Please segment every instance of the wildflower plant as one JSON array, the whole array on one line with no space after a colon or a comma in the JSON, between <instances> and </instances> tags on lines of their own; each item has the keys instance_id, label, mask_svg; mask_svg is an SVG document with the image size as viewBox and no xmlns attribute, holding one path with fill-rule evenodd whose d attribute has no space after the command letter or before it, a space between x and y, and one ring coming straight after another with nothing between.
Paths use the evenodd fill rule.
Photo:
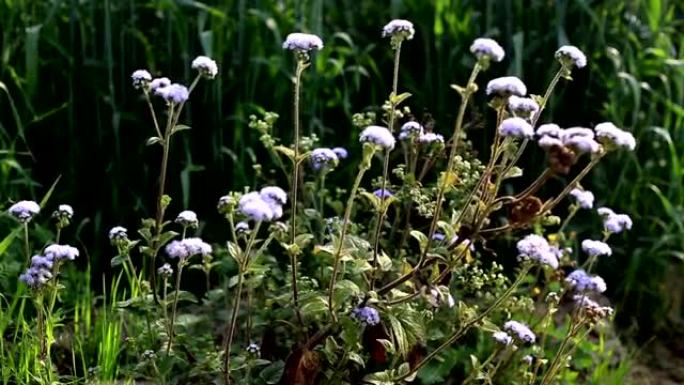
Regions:
<instances>
[{"instance_id":1,"label":"wildflower plant","mask_svg":"<svg viewBox=\"0 0 684 385\"><path fill-rule=\"evenodd\" d=\"M400 49L418 33L409 20L392 20L379 33L390 41L387 50L394 55L391 90L382 105L351 117L357 140L352 143L329 143L301 133L299 107L303 73L310 66L314 52L325 48L321 37L304 33L290 33L281 46L295 56L292 144L288 146L277 135L278 113L250 116L248 126L256 131L276 173L257 173L254 185L227 192L217 200L216 209L225 220L222 238L212 239L202 233L205 214L183 209L174 218L166 215L171 203L165 186L173 136L191 128L178 122L199 81L220 77L218 64L209 57L199 56L188 65L197 73L189 87L141 69L134 72L130 80L148 104L153 134L146 142L162 149L154 218L144 218L136 232L117 225L107 233L116 255L110 263L121 270L114 283L126 282L115 305L128 313L131 354L137 363L130 373L162 383L400 384L417 381L457 344L467 345L466 334L486 336L483 360L473 354L469 362L454 362L467 370L462 383L511 381L517 384L550 385L561 375L579 342L613 314L602 295L608 288L605 280L591 271L600 260L613 255L609 237L632 228L631 218L604 207L593 210L600 198L579 185L592 168L609 152L634 150L634 136L608 122L596 126L563 128L551 122L539 123L556 85L587 65L587 58L577 47L562 46L555 55L559 69L542 95L530 95L522 79L510 76L492 79L481 92L477 77L504 60L505 51L494 39L477 38L470 47L473 67L465 85L451 85L461 99L452 129L440 128L428 114L419 120L411 114L410 93L399 93ZM41 359L49 355L51 339L42 319L48 319L57 299L59 266L79 256L79 250L59 243L60 231L73 221L72 207L62 205L52 214L58 239L33 256L29 241L29 224L40 211L38 203L22 201L7 211L21 223L25 234L26 272L20 276L37 307ZM478 91L489 97L493 123L485 127L494 134L488 159L478 160L467 145L466 112ZM522 173L521 156L531 142L531 150L545 154L547 166L529 185L517 191L505 184ZM565 228L581 209L603 220L596 239L577 240ZM351 184L326 186L326 176L337 172L339 164L353 162L350 153L361 153ZM201 292L183 292L183 274L194 271L205 275ZM547 194L544 186L552 179L570 179L558 193ZM562 219L554 211L562 201L569 204L568 215ZM495 239L507 245L493 253L489 245ZM565 335L552 334L557 322L564 323Z\"/></svg>"}]
</instances>

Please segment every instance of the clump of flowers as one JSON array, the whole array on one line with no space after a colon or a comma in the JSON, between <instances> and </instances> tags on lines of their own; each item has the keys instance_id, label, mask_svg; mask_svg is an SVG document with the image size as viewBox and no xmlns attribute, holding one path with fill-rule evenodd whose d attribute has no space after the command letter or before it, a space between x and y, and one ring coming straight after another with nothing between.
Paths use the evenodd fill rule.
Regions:
<instances>
[{"instance_id":1,"label":"clump of flowers","mask_svg":"<svg viewBox=\"0 0 684 385\"><path fill-rule=\"evenodd\" d=\"M509 320L504 324L503 329L505 331L511 336L517 340L525 344L533 344L536 339L536 335L530 330L528 326L518 321L513 320Z\"/></svg>"},{"instance_id":2,"label":"clump of flowers","mask_svg":"<svg viewBox=\"0 0 684 385\"><path fill-rule=\"evenodd\" d=\"M584 269L577 269L571 273L566 277L565 282L574 290L578 292L584 292L589 291L599 293L605 292L607 288L605 281L600 276L588 274Z\"/></svg>"},{"instance_id":3,"label":"clump of flowers","mask_svg":"<svg viewBox=\"0 0 684 385\"><path fill-rule=\"evenodd\" d=\"M312 151L310 156L311 166L313 170L320 171L325 171L336 167L339 162L338 156L336 152L328 148L317 148Z\"/></svg>"},{"instance_id":4,"label":"clump of flowers","mask_svg":"<svg viewBox=\"0 0 684 385\"><path fill-rule=\"evenodd\" d=\"M578 48L570 45L566 45L559 48L556 52L555 56L558 61L565 67L573 67L581 68L585 67L587 63L587 59L584 53Z\"/></svg>"},{"instance_id":5,"label":"clump of flowers","mask_svg":"<svg viewBox=\"0 0 684 385\"><path fill-rule=\"evenodd\" d=\"M20 201L14 204L9 208L8 212L14 217L18 220L23 223L29 222L32 218L40 212L40 206L36 202L32 201L24 200L26 201Z\"/></svg>"},{"instance_id":6,"label":"clump of flowers","mask_svg":"<svg viewBox=\"0 0 684 385\"><path fill-rule=\"evenodd\" d=\"M518 96L523 96L527 94L527 88L523 82L518 78L514 76L507 76L494 79L489 82L486 87L486 95L496 95L505 98L507 98L513 95Z\"/></svg>"},{"instance_id":7,"label":"clump of flowers","mask_svg":"<svg viewBox=\"0 0 684 385\"><path fill-rule=\"evenodd\" d=\"M633 226L633 222L629 216L625 214L618 214L609 208L605 207L602 207L596 210L603 219L604 229L605 227L606 232L615 234L620 233L626 230L630 230Z\"/></svg>"},{"instance_id":8,"label":"clump of flowers","mask_svg":"<svg viewBox=\"0 0 684 385\"><path fill-rule=\"evenodd\" d=\"M357 307L352 310L351 317L361 324L363 326L372 326L376 325L380 323L380 315L376 309L368 306L361 307Z\"/></svg>"},{"instance_id":9,"label":"clump of flowers","mask_svg":"<svg viewBox=\"0 0 684 385\"><path fill-rule=\"evenodd\" d=\"M185 210L180 212L174 221L175 223L179 224L184 227L197 228L199 223L197 215L194 211L189 210Z\"/></svg>"},{"instance_id":10,"label":"clump of flowers","mask_svg":"<svg viewBox=\"0 0 684 385\"><path fill-rule=\"evenodd\" d=\"M386 150L392 150L395 145L395 139L388 129L384 127L378 126L367 126L361 133L359 137L360 142L365 143L370 143L374 144L379 147Z\"/></svg>"},{"instance_id":11,"label":"clump of flowers","mask_svg":"<svg viewBox=\"0 0 684 385\"><path fill-rule=\"evenodd\" d=\"M495 40L487 38L476 38L470 48L471 53L473 53L480 61L489 62L489 61L498 62L502 61L505 55L505 51Z\"/></svg>"},{"instance_id":12,"label":"clump of flowers","mask_svg":"<svg viewBox=\"0 0 684 385\"><path fill-rule=\"evenodd\" d=\"M424 131L423 126L419 123L414 121L410 121L403 124L400 130L398 138L403 141L408 140L414 140L422 136Z\"/></svg>"},{"instance_id":13,"label":"clump of flowers","mask_svg":"<svg viewBox=\"0 0 684 385\"><path fill-rule=\"evenodd\" d=\"M400 42L404 40L409 40L413 39L415 32L414 28L413 23L407 20L400 19L396 19L391 21L383 27L382 34L383 37L391 37L393 41Z\"/></svg>"},{"instance_id":14,"label":"clump of flowers","mask_svg":"<svg viewBox=\"0 0 684 385\"><path fill-rule=\"evenodd\" d=\"M601 241L591 240L588 239L583 241L581 245L583 250L591 257L604 256L602 255L608 256L612 255L612 250L609 245Z\"/></svg>"},{"instance_id":15,"label":"clump of flowers","mask_svg":"<svg viewBox=\"0 0 684 385\"><path fill-rule=\"evenodd\" d=\"M595 198L592 192L587 190L582 190L577 188L573 188L569 193L574 199L579 207L585 209L589 209L593 208Z\"/></svg>"},{"instance_id":16,"label":"clump of flowers","mask_svg":"<svg viewBox=\"0 0 684 385\"><path fill-rule=\"evenodd\" d=\"M209 79L212 79L216 77L218 73L218 66L214 60L206 56L198 56L192 61L191 67L199 72L203 76Z\"/></svg>"},{"instance_id":17,"label":"clump of flowers","mask_svg":"<svg viewBox=\"0 0 684 385\"><path fill-rule=\"evenodd\" d=\"M283 49L302 52L308 52L312 50L321 50L324 46L321 38L314 34L302 33L296 32L298 33L290 33L286 38L282 45Z\"/></svg>"},{"instance_id":18,"label":"clump of flowers","mask_svg":"<svg viewBox=\"0 0 684 385\"><path fill-rule=\"evenodd\" d=\"M515 117L505 119L498 128L499 134L503 137L528 138L532 138L534 135L534 130L528 122L521 118Z\"/></svg>"},{"instance_id":19,"label":"clump of flowers","mask_svg":"<svg viewBox=\"0 0 684 385\"><path fill-rule=\"evenodd\" d=\"M556 246L551 246L545 238L539 235L531 234L526 236L517 243L517 247L519 255L518 258L521 260L531 260L541 264L550 266L554 269L558 268L559 263L558 258L561 252Z\"/></svg>"},{"instance_id":20,"label":"clump of flowers","mask_svg":"<svg viewBox=\"0 0 684 385\"><path fill-rule=\"evenodd\" d=\"M177 240L173 241L167 245L165 249L166 253L170 258L184 260L195 255L209 255L212 251L212 246L198 238L186 238L179 241Z\"/></svg>"}]
</instances>

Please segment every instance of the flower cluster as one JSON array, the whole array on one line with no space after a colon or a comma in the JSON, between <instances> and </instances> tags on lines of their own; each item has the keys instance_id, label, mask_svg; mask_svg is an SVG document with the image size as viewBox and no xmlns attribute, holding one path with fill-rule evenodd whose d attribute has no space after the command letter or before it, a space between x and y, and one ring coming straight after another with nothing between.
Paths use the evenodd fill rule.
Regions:
<instances>
[{"instance_id":1,"label":"flower cluster","mask_svg":"<svg viewBox=\"0 0 684 385\"><path fill-rule=\"evenodd\" d=\"M194 228L198 227L198 223L199 225L197 214L194 212L189 210L185 210L180 212L176 218L174 222L184 227L189 227Z\"/></svg>"},{"instance_id":2,"label":"flower cluster","mask_svg":"<svg viewBox=\"0 0 684 385\"><path fill-rule=\"evenodd\" d=\"M324 46L321 38L316 35L312 34L302 33L290 33L286 38L282 45L283 49L287 49L293 51L308 52L312 50L321 50Z\"/></svg>"},{"instance_id":3,"label":"flower cluster","mask_svg":"<svg viewBox=\"0 0 684 385\"><path fill-rule=\"evenodd\" d=\"M424 131L423 126L419 123L415 121L409 121L404 123L401 128L398 136L399 140L405 141L408 140L412 141L422 136Z\"/></svg>"},{"instance_id":4,"label":"flower cluster","mask_svg":"<svg viewBox=\"0 0 684 385\"><path fill-rule=\"evenodd\" d=\"M206 56L198 56L192 61L191 67L199 72L203 76L206 78L211 79L215 78L218 73L218 67L215 61L210 58Z\"/></svg>"},{"instance_id":5,"label":"flower cluster","mask_svg":"<svg viewBox=\"0 0 684 385\"><path fill-rule=\"evenodd\" d=\"M513 342L513 338L506 332L502 331L498 331L494 333L493 332L492 339L499 344L507 346L512 344Z\"/></svg>"},{"instance_id":6,"label":"flower cluster","mask_svg":"<svg viewBox=\"0 0 684 385\"><path fill-rule=\"evenodd\" d=\"M525 344L533 344L536 339L536 335L530 330L528 326L520 322L513 320L509 320L504 324L503 329L506 332L512 337L521 342Z\"/></svg>"},{"instance_id":7,"label":"flower cluster","mask_svg":"<svg viewBox=\"0 0 684 385\"><path fill-rule=\"evenodd\" d=\"M550 149L554 147L567 147L573 150L577 153L598 153L601 148L600 144L596 141L594 131L588 128L580 127L575 127L564 129L552 123L539 126L536 133L539 138L538 142L539 146L545 149Z\"/></svg>"},{"instance_id":8,"label":"flower cluster","mask_svg":"<svg viewBox=\"0 0 684 385\"><path fill-rule=\"evenodd\" d=\"M74 247L67 245L63 245L53 244L46 247L44 251L44 255L52 261L75 260L79 255L79 251Z\"/></svg>"},{"instance_id":9,"label":"flower cluster","mask_svg":"<svg viewBox=\"0 0 684 385\"><path fill-rule=\"evenodd\" d=\"M587 190L583 190L575 188L570 191L569 195L573 197L579 207L585 209L591 209L593 206L595 198L592 192Z\"/></svg>"},{"instance_id":10,"label":"flower cluster","mask_svg":"<svg viewBox=\"0 0 684 385\"><path fill-rule=\"evenodd\" d=\"M527 88L523 82L518 77L512 76L506 76L493 79L489 81L486 87L486 95L496 95L502 97L507 98L513 95L518 96L523 96L527 94Z\"/></svg>"},{"instance_id":11,"label":"flower cluster","mask_svg":"<svg viewBox=\"0 0 684 385\"><path fill-rule=\"evenodd\" d=\"M437 143L442 144L444 143L444 138L442 135L430 132L429 132L422 134L418 139L419 142L424 145L429 145Z\"/></svg>"},{"instance_id":12,"label":"flower cluster","mask_svg":"<svg viewBox=\"0 0 684 385\"><path fill-rule=\"evenodd\" d=\"M588 274L584 269L577 269L571 273L565 278L565 282L574 290L578 292L585 292L589 291L599 293L603 293L607 288L605 281L600 276L596 275L593 276Z\"/></svg>"},{"instance_id":13,"label":"flower cluster","mask_svg":"<svg viewBox=\"0 0 684 385\"><path fill-rule=\"evenodd\" d=\"M166 100L168 104L169 103L178 104L183 103L187 101L189 97L189 90L183 85L176 83L171 84L163 87L159 87L155 89L155 95L159 96Z\"/></svg>"},{"instance_id":14,"label":"flower cluster","mask_svg":"<svg viewBox=\"0 0 684 385\"><path fill-rule=\"evenodd\" d=\"M547 265L555 269L558 268L559 263L558 259L561 254L560 249L556 246L551 246L544 237L534 234L529 234L516 243L519 255L518 258L521 260L532 260L542 264Z\"/></svg>"},{"instance_id":15,"label":"flower cluster","mask_svg":"<svg viewBox=\"0 0 684 385\"><path fill-rule=\"evenodd\" d=\"M590 321L595 322L610 317L613 313L613 309L608 306L601 306L600 304L583 294L577 294L573 296L573 300L576 306L583 310L584 314L588 317Z\"/></svg>"},{"instance_id":16,"label":"flower cluster","mask_svg":"<svg viewBox=\"0 0 684 385\"><path fill-rule=\"evenodd\" d=\"M60 223L65 225L69 223L69 221L73 218L74 212L73 208L69 205L65 204L61 204L52 214L52 218L56 220Z\"/></svg>"},{"instance_id":17,"label":"flower cluster","mask_svg":"<svg viewBox=\"0 0 684 385\"><path fill-rule=\"evenodd\" d=\"M239 209L241 213L250 219L258 222L263 221L270 221L279 219L283 214L282 206L287 202L287 195L284 190L276 186L263 187L260 192L251 192L242 196L239 201Z\"/></svg>"},{"instance_id":18,"label":"flower cluster","mask_svg":"<svg viewBox=\"0 0 684 385\"><path fill-rule=\"evenodd\" d=\"M204 256L212 253L212 247L199 238L186 238L180 241L176 240L169 243L165 248L166 253L170 258L177 259L182 261L192 256L200 254Z\"/></svg>"},{"instance_id":19,"label":"flower cluster","mask_svg":"<svg viewBox=\"0 0 684 385\"><path fill-rule=\"evenodd\" d=\"M486 62L491 61L498 62L502 61L505 55L505 51L497 42L492 39L486 38L476 38L470 48L471 53L473 53L480 61L484 60Z\"/></svg>"},{"instance_id":20,"label":"flower cluster","mask_svg":"<svg viewBox=\"0 0 684 385\"><path fill-rule=\"evenodd\" d=\"M27 284L30 288L38 290L42 288L54 277L55 273L53 270L54 266L66 260L73 260L79 256L79 251L75 248L71 246L54 244L45 248L44 255L36 255L32 257L30 267L24 273L19 276L19 280Z\"/></svg>"},{"instance_id":21,"label":"flower cluster","mask_svg":"<svg viewBox=\"0 0 684 385\"><path fill-rule=\"evenodd\" d=\"M592 257L595 257L603 255L608 256L612 255L612 250L609 245L601 241L587 239L582 242L581 246L585 253Z\"/></svg>"},{"instance_id":22,"label":"flower cluster","mask_svg":"<svg viewBox=\"0 0 684 385\"><path fill-rule=\"evenodd\" d=\"M382 37L391 37L399 41L406 40L410 40L414 37L415 31L413 23L407 20L400 19L396 19L391 21L383 27L382 33Z\"/></svg>"},{"instance_id":23,"label":"flower cluster","mask_svg":"<svg viewBox=\"0 0 684 385\"><path fill-rule=\"evenodd\" d=\"M609 233L620 233L626 230L630 230L633 225L631 218L626 214L618 214L609 208L605 207L597 208L597 212L602 216L605 230Z\"/></svg>"},{"instance_id":24,"label":"flower cluster","mask_svg":"<svg viewBox=\"0 0 684 385\"><path fill-rule=\"evenodd\" d=\"M23 223L25 223L29 221L36 215L40 212L40 206L36 202L24 200L25 201L20 201L14 204L9 208L8 212L18 220Z\"/></svg>"},{"instance_id":25,"label":"flower cluster","mask_svg":"<svg viewBox=\"0 0 684 385\"><path fill-rule=\"evenodd\" d=\"M513 95L508 98L508 108L516 115L528 119L532 118L539 110L539 104L531 98L522 97Z\"/></svg>"},{"instance_id":26,"label":"flower cluster","mask_svg":"<svg viewBox=\"0 0 684 385\"><path fill-rule=\"evenodd\" d=\"M570 67L574 66L578 68L582 68L586 66L587 62L587 59L584 53L578 48L570 45L561 46L556 52L555 57L563 66Z\"/></svg>"},{"instance_id":27,"label":"flower cluster","mask_svg":"<svg viewBox=\"0 0 684 385\"><path fill-rule=\"evenodd\" d=\"M380 316L377 310L371 307L365 306L363 307L357 307L352 310L351 317L357 321L364 326L368 325L370 326L377 325L380 321Z\"/></svg>"},{"instance_id":28,"label":"flower cluster","mask_svg":"<svg viewBox=\"0 0 684 385\"><path fill-rule=\"evenodd\" d=\"M164 263L162 266L157 269L157 273L163 278L167 278L171 276L173 273L173 269L169 263Z\"/></svg>"},{"instance_id":29,"label":"flower cluster","mask_svg":"<svg viewBox=\"0 0 684 385\"><path fill-rule=\"evenodd\" d=\"M605 146L625 149L631 151L635 149L636 145L636 141L633 135L619 128L610 122L604 122L595 126L596 138Z\"/></svg>"},{"instance_id":30,"label":"flower cluster","mask_svg":"<svg viewBox=\"0 0 684 385\"><path fill-rule=\"evenodd\" d=\"M534 130L532 126L525 120L521 118L517 117L511 117L513 118L508 118L502 121L498 128L498 133L503 137L527 138L528 139L534 137Z\"/></svg>"},{"instance_id":31,"label":"flower cluster","mask_svg":"<svg viewBox=\"0 0 684 385\"><path fill-rule=\"evenodd\" d=\"M377 197L382 199L386 199L391 197L395 195L389 190L387 189L378 189L373 192L373 194Z\"/></svg>"},{"instance_id":32,"label":"flower cluster","mask_svg":"<svg viewBox=\"0 0 684 385\"><path fill-rule=\"evenodd\" d=\"M152 79L151 74L146 70L137 70L132 73L131 77L134 88L139 89L143 89L148 87L149 83Z\"/></svg>"},{"instance_id":33,"label":"flower cluster","mask_svg":"<svg viewBox=\"0 0 684 385\"><path fill-rule=\"evenodd\" d=\"M310 157L311 167L316 171L325 171L335 167L339 163L339 158L336 152L329 148L318 148L311 151Z\"/></svg>"},{"instance_id":34,"label":"flower cluster","mask_svg":"<svg viewBox=\"0 0 684 385\"><path fill-rule=\"evenodd\" d=\"M395 145L395 139L388 129L384 127L372 125L365 128L361 133L359 139L360 143L370 143L374 144L379 147L386 150L392 150Z\"/></svg>"}]
</instances>

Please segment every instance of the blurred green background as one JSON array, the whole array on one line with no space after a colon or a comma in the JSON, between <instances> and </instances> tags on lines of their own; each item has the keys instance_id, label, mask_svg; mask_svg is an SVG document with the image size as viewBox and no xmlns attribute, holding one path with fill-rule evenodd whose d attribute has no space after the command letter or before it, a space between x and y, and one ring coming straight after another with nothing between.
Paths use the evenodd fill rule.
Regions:
<instances>
[{"instance_id":1,"label":"blurred green background","mask_svg":"<svg viewBox=\"0 0 684 385\"><path fill-rule=\"evenodd\" d=\"M315 133L329 146L346 146L358 157L350 115L385 100L391 80L391 52L380 36L381 27L392 18L408 18L416 24L416 38L404 45L399 89L413 93L410 103L418 118L429 112L436 120L436 131L448 134L458 101L449 84L464 84L473 60L467 49L474 38L488 35L503 44L508 56L484 75L481 82L506 74L522 77L531 93L541 93L556 69L552 54L560 44L575 44L587 53L590 65L559 87L543 120L565 125L592 125L608 119L633 132L640 142L636 153L611 156L592 176L586 187L593 189L599 202L635 217L635 230L611 241L617 252L599 268L606 275L618 313L618 324L638 338L682 329L684 285L684 1L500 0L369 1L349 0L214 0L0 0L0 202L4 206L15 200L41 197L58 176L62 176L51 203L71 203L77 211L77 225L71 230L89 256L96 276L107 269L111 255L105 231L118 223L134 228L138 217L151 215L160 149L143 145L152 130L145 104L130 84L130 72L141 67L184 83L191 79L190 60L202 53L217 59L221 72L216 81L200 83L185 118L193 132L179 136L174 145L169 190L174 199L171 210L194 208L209 225L221 220L214 210L218 196L253 183L260 145L257 134L247 127L248 115L268 110L280 113L279 133L287 143L290 137L292 57L280 49L284 35L297 29L321 35L327 48L315 55L313 69L305 74L302 108L305 133ZM489 133L484 127L485 102L481 96L470 111L470 136L477 149L485 149ZM538 152L529 151L522 161L530 178L540 160ZM342 181L356 167L351 160L336 176ZM597 226L586 215L576 230ZM1 218L0 227L5 235L12 225L8 218Z\"/></svg>"}]
</instances>

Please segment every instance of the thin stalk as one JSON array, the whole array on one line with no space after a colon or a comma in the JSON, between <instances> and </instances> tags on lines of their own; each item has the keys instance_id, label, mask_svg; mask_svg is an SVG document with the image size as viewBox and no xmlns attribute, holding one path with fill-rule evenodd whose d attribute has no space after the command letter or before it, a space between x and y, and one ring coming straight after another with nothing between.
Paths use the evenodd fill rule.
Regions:
<instances>
[{"instance_id":1,"label":"thin stalk","mask_svg":"<svg viewBox=\"0 0 684 385\"><path fill-rule=\"evenodd\" d=\"M249 260L249 255L259 229L261 225L261 222L257 222L249 239L239 265L239 273L238 278L237 291L235 295L235 299L232 311L231 320L228 330L228 334L224 344L224 365L223 369L224 385L230 385L230 356L235 330L241 299L244 282L244 276Z\"/></svg>"},{"instance_id":2,"label":"thin stalk","mask_svg":"<svg viewBox=\"0 0 684 385\"><path fill-rule=\"evenodd\" d=\"M543 173L539 175L537 179L524 190L515 196L515 201L523 200L524 198L537 192L542 185L555 173L548 167Z\"/></svg>"},{"instance_id":3,"label":"thin stalk","mask_svg":"<svg viewBox=\"0 0 684 385\"><path fill-rule=\"evenodd\" d=\"M61 236L61 228L59 225L56 229L56 233L55 242L57 244L59 244Z\"/></svg>"},{"instance_id":4,"label":"thin stalk","mask_svg":"<svg viewBox=\"0 0 684 385\"><path fill-rule=\"evenodd\" d=\"M166 352L168 356L173 341L175 328L175 322L177 310L178 297L179 295L181 280L182 273L185 262L184 260L181 260L178 267L178 271L176 279L174 298L172 309L170 326L169 327L169 337Z\"/></svg>"},{"instance_id":5,"label":"thin stalk","mask_svg":"<svg viewBox=\"0 0 684 385\"><path fill-rule=\"evenodd\" d=\"M155 129L157 134L160 139L163 138L155 111L149 95L149 91L145 90L144 93L146 101L152 117Z\"/></svg>"},{"instance_id":6,"label":"thin stalk","mask_svg":"<svg viewBox=\"0 0 684 385\"><path fill-rule=\"evenodd\" d=\"M24 252L26 256L27 262L30 266L31 261L31 257L29 241L28 221L23 223L24 247Z\"/></svg>"},{"instance_id":7,"label":"thin stalk","mask_svg":"<svg viewBox=\"0 0 684 385\"><path fill-rule=\"evenodd\" d=\"M337 278L341 253L348 228L352 209L357 192L365 173L370 167L370 162L374 152L369 152L368 154L364 154L364 158L360 166L354 183L351 190L350 195L347 201L342 227L336 250L333 257L334 261L333 270L329 286L328 295L328 306L331 316L335 321L336 317L334 311L334 290Z\"/></svg>"},{"instance_id":8,"label":"thin stalk","mask_svg":"<svg viewBox=\"0 0 684 385\"><path fill-rule=\"evenodd\" d=\"M606 153L601 153L592 159L585 167L564 189L556 198L549 202L545 203L541 211L540 216L550 211L578 184L587 174L600 160Z\"/></svg>"},{"instance_id":9,"label":"thin stalk","mask_svg":"<svg viewBox=\"0 0 684 385\"><path fill-rule=\"evenodd\" d=\"M296 239L297 197L299 181L299 142L300 128L299 113L301 76L306 67L306 63L298 58L295 73L294 96L294 154L291 187L292 191L291 196L292 205L291 222L291 243L294 244ZM297 272L297 255L293 252L291 256L292 287L293 295L293 303L295 312L300 326L303 326L303 322L299 307L297 280L298 273Z\"/></svg>"},{"instance_id":10,"label":"thin stalk","mask_svg":"<svg viewBox=\"0 0 684 385\"><path fill-rule=\"evenodd\" d=\"M388 208L387 205L385 194L389 164L389 150L385 150L385 154L383 168L382 189L381 204L382 206L378 212L374 238L373 243L373 259L371 273L371 279L370 286L371 290L374 290L377 277L377 269L380 235L382 231L382 224Z\"/></svg>"},{"instance_id":11,"label":"thin stalk","mask_svg":"<svg viewBox=\"0 0 684 385\"><path fill-rule=\"evenodd\" d=\"M499 353L501 350L500 346L494 349L494 350L490 355L480 366L482 368L486 368L493 360ZM461 385L466 385L470 383L474 378L475 380L475 375L479 373L479 369L474 368L471 372Z\"/></svg>"},{"instance_id":12,"label":"thin stalk","mask_svg":"<svg viewBox=\"0 0 684 385\"><path fill-rule=\"evenodd\" d=\"M401 381L411 376L419 370L440 353L464 335L470 328L478 323L498 307L513 294L526 275L529 270L529 266L525 266L521 271L515 282L491 305L476 317L473 319L467 322L455 332L442 344L416 364L410 372L394 380L396 381Z\"/></svg>"},{"instance_id":13,"label":"thin stalk","mask_svg":"<svg viewBox=\"0 0 684 385\"><path fill-rule=\"evenodd\" d=\"M557 232L558 234L562 234L564 230L571 220L572 220L579 210L580 207L577 205L573 205L568 215L563 222Z\"/></svg>"}]
</instances>

